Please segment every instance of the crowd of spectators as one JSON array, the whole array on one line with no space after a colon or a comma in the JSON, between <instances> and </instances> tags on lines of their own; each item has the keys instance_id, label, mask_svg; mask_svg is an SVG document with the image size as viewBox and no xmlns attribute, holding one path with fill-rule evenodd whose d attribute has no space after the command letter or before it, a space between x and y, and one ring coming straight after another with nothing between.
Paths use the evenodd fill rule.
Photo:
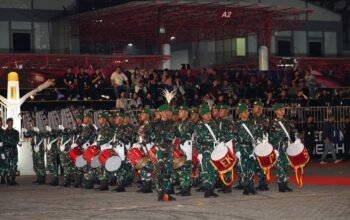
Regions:
<instances>
[{"instance_id":1,"label":"crowd of spectators","mask_svg":"<svg viewBox=\"0 0 350 220\"><path fill-rule=\"evenodd\" d=\"M287 71L265 72L242 70L216 71L216 70L203 68L198 72L187 69L176 71L172 70L150 71L137 68L131 71L126 71L118 65L109 77L102 73L101 68L96 68L91 76L80 66L78 74L73 74L72 67L68 67L64 76L63 84L66 89L65 96L68 99L79 99L83 100L91 99L95 100L104 99L116 99L116 108L122 109L133 108L141 108L146 105L152 108L157 108L164 101L161 95L160 89L177 90L176 105L180 105L185 104L189 106L197 106L203 102L214 103L226 103L233 107L240 103L244 102L250 106L255 100L260 100L264 102L266 107L270 107L276 102L280 102L298 106L321 105L343 105L344 98L349 96L349 89L336 89L330 90L317 88L315 77L310 70L300 71ZM108 93L107 88L112 92ZM309 103L313 100L312 104Z\"/></svg>"}]
</instances>

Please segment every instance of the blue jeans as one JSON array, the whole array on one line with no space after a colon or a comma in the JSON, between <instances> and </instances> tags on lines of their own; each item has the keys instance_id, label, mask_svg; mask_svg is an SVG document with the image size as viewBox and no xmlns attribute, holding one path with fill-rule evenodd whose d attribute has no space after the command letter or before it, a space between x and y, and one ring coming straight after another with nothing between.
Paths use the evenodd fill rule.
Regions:
<instances>
[{"instance_id":1,"label":"blue jeans","mask_svg":"<svg viewBox=\"0 0 350 220\"><path fill-rule=\"evenodd\" d=\"M126 98L129 98L130 94L130 87L125 85L121 85L119 86L115 86L114 89L114 93L116 97L117 98L118 98L121 91L125 91Z\"/></svg>"}]
</instances>

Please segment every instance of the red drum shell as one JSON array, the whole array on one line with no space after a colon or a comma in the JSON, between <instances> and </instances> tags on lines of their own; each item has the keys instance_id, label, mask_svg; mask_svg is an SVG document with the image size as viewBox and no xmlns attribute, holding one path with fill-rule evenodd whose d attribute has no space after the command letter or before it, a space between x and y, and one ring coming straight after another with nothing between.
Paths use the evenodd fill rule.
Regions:
<instances>
[{"instance_id":1,"label":"red drum shell","mask_svg":"<svg viewBox=\"0 0 350 220\"><path fill-rule=\"evenodd\" d=\"M75 147L68 151L68 158L71 160L69 161L75 162L77 157L83 154L82 150L77 146L78 147Z\"/></svg>"},{"instance_id":2,"label":"red drum shell","mask_svg":"<svg viewBox=\"0 0 350 220\"><path fill-rule=\"evenodd\" d=\"M292 144L289 146L288 147L286 152L287 154L287 156L292 167L296 167L303 166L308 162L310 158L308 152L306 148L303 144L299 143L301 144Z\"/></svg>"},{"instance_id":3,"label":"red drum shell","mask_svg":"<svg viewBox=\"0 0 350 220\"><path fill-rule=\"evenodd\" d=\"M267 143L263 143L258 145L257 145L254 150L254 153L258 161L261 168L270 168L276 163L277 159L276 153L275 152L271 144Z\"/></svg>"},{"instance_id":4,"label":"red drum shell","mask_svg":"<svg viewBox=\"0 0 350 220\"><path fill-rule=\"evenodd\" d=\"M138 148L132 148L128 151L127 156L127 158L130 163L136 168L134 169L138 169L138 170L145 166L148 160L148 159L144 153Z\"/></svg>"},{"instance_id":5,"label":"red drum shell","mask_svg":"<svg viewBox=\"0 0 350 220\"><path fill-rule=\"evenodd\" d=\"M186 160L186 156L183 154L182 150L178 149L176 151L175 149L173 153L174 159L174 169L177 169L181 167L185 164Z\"/></svg>"},{"instance_id":6,"label":"red drum shell","mask_svg":"<svg viewBox=\"0 0 350 220\"><path fill-rule=\"evenodd\" d=\"M156 147L154 146L150 149L149 153L149 157L154 165L155 163L156 165L157 160L156 153Z\"/></svg>"},{"instance_id":7,"label":"red drum shell","mask_svg":"<svg viewBox=\"0 0 350 220\"><path fill-rule=\"evenodd\" d=\"M237 160L236 158L231 151L226 145L224 148L218 148L220 147L215 148L211 155L211 163L214 167L219 173L225 173L231 170L235 164Z\"/></svg>"},{"instance_id":8,"label":"red drum shell","mask_svg":"<svg viewBox=\"0 0 350 220\"><path fill-rule=\"evenodd\" d=\"M84 151L83 156L85 160L86 160L88 164L90 164L92 159L97 156L99 155L100 151L99 151L97 146L90 146Z\"/></svg>"},{"instance_id":9,"label":"red drum shell","mask_svg":"<svg viewBox=\"0 0 350 220\"><path fill-rule=\"evenodd\" d=\"M197 151L193 146L192 151L192 163L194 166L198 166L197 165L199 161L198 160L198 155Z\"/></svg>"},{"instance_id":10,"label":"red drum shell","mask_svg":"<svg viewBox=\"0 0 350 220\"><path fill-rule=\"evenodd\" d=\"M112 172L118 170L121 165L121 160L117 153L114 150L110 149L106 149L102 151L98 158L100 162L105 168L107 171Z\"/></svg>"}]
</instances>

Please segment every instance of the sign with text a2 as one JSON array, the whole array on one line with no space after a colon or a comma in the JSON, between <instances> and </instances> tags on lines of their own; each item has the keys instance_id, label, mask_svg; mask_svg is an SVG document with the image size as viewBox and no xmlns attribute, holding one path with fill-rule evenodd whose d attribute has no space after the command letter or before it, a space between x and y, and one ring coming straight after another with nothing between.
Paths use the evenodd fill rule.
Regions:
<instances>
[{"instance_id":1,"label":"sign with text a2","mask_svg":"<svg viewBox=\"0 0 350 220\"><path fill-rule=\"evenodd\" d=\"M228 8L222 8L218 9L216 13L217 15L218 20L225 20L233 18L235 13L234 14L235 10L236 9Z\"/></svg>"}]
</instances>

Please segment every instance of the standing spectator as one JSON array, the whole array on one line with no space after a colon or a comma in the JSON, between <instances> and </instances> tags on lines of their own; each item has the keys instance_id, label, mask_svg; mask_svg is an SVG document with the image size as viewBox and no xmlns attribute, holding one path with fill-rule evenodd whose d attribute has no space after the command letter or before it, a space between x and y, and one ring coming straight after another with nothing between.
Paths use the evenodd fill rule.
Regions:
<instances>
[{"instance_id":1,"label":"standing spectator","mask_svg":"<svg viewBox=\"0 0 350 220\"><path fill-rule=\"evenodd\" d=\"M96 100L102 99L101 98L102 92L102 88L105 86L106 82L105 77L102 72L100 67L97 67L94 74L91 77L91 92L90 97L91 97Z\"/></svg>"},{"instance_id":2,"label":"standing spectator","mask_svg":"<svg viewBox=\"0 0 350 220\"><path fill-rule=\"evenodd\" d=\"M314 158L314 149L316 144L315 140L316 126L314 122L314 118L312 116L308 116L306 124L304 126L304 133L303 131L304 139L304 143L307 149L311 158Z\"/></svg>"},{"instance_id":3,"label":"standing spectator","mask_svg":"<svg viewBox=\"0 0 350 220\"><path fill-rule=\"evenodd\" d=\"M345 151L345 155L344 159L347 160L349 160L350 154L349 156L350 152L349 153L350 149L350 118L348 117L346 117L345 120L345 126L343 130L344 138Z\"/></svg>"},{"instance_id":4,"label":"standing spectator","mask_svg":"<svg viewBox=\"0 0 350 220\"><path fill-rule=\"evenodd\" d=\"M315 93L315 76L311 74L311 70L309 69L308 68L305 72L305 78L304 76L305 84L306 88L307 86L308 92L309 97L314 97Z\"/></svg>"},{"instance_id":5,"label":"standing spectator","mask_svg":"<svg viewBox=\"0 0 350 220\"><path fill-rule=\"evenodd\" d=\"M79 99L82 100L86 100L87 98L86 93L87 95L89 88L90 90L90 81L88 73L83 69L85 68L81 66L79 69L79 74L78 72L76 79L77 77L77 94Z\"/></svg>"},{"instance_id":6,"label":"standing spectator","mask_svg":"<svg viewBox=\"0 0 350 220\"><path fill-rule=\"evenodd\" d=\"M73 72L72 71L72 67L68 66L64 75L63 81L65 90L65 95L67 99L72 100L72 99L75 95L76 78Z\"/></svg>"},{"instance_id":7,"label":"standing spectator","mask_svg":"<svg viewBox=\"0 0 350 220\"><path fill-rule=\"evenodd\" d=\"M6 152L7 168L7 184L10 185L17 185L16 180L15 182L17 168L18 156L18 151L17 146L19 142L19 132L13 128L13 118L8 118L6 121L7 127L5 131L5 135L7 138L6 144L4 147Z\"/></svg>"},{"instance_id":8,"label":"standing spectator","mask_svg":"<svg viewBox=\"0 0 350 220\"><path fill-rule=\"evenodd\" d=\"M127 98L129 97L130 93L130 87L128 77L122 72L122 68L119 66L118 66L111 76L111 83L114 88L115 97L119 97L119 92L120 94L121 90L125 91L126 94L125 94Z\"/></svg>"},{"instance_id":9,"label":"standing spectator","mask_svg":"<svg viewBox=\"0 0 350 220\"><path fill-rule=\"evenodd\" d=\"M324 128L323 129L323 135L324 147L324 151L321 160L320 164L325 164L328 162L325 162L326 157L330 149L334 163L336 163L341 161L336 158L336 153L335 144L334 144L336 140L334 139L336 138L335 135L337 132L334 126L334 118L331 114L328 118L328 120L325 124Z\"/></svg>"}]
</instances>

